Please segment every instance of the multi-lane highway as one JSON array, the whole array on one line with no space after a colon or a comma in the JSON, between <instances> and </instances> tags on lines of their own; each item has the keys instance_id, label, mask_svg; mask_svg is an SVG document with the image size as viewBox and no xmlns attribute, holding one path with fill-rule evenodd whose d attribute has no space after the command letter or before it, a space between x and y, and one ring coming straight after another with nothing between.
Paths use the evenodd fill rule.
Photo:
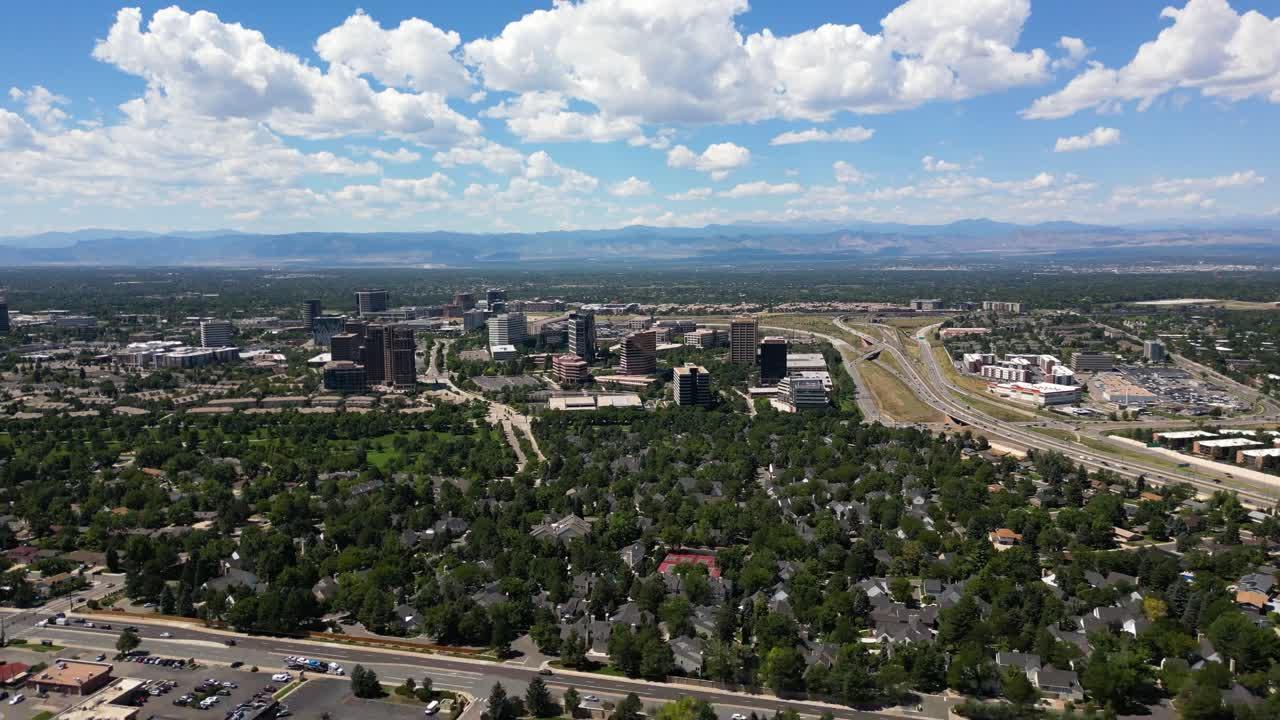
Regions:
<instances>
[{"instance_id":1,"label":"multi-lane highway","mask_svg":"<svg viewBox=\"0 0 1280 720\"><path fill-rule=\"evenodd\" d=\"M1221 490L1223 485L1194 475L1175 471L1155 465L1093 450L1087 446L1060 440L1027 430L1020 425L992 417L955 398L965 392L949 382L941 369L926 337L930 328L921 328L914 337L920 348L921 362L926 370L922 373L917 369L916 361L904 351L896 335L882 344L883 350L892 354L902 368L904 382L921 400L958 421L984 432L989 438L1020 449L1055 450L1082 464L1095 469L1106 469L1128 476L1143 475L1157 483L1186 483L1208 491ZM1243 499L1272 506L1276 494L1238 486L1234 488ZM835 318L833 323L842 330L864 337L869 337L846 324L843 318Z\"/></svg>"},{"instance_id":2,"label":"multi-lane highway","mask_svg":"<svg viewBox=\"0 0 1280 720\"><path fill-rule=\"evenodd\" d=\"M279 668L285 655L313 657L342 664L349 671L357 663L375 671L383 683L400 684L407 677L431 677L436 687L484 698L494 682L502 682L511 695L522 695L527 684L540 670L517 661L505 663L372 647L244 635L177 623L159 623L130 617L126 620L112 617L114 630L92 629L77 625L40 628L32 639L47 639L70 649L77 648L92 652L113 653L120 627L131 622L140 628L143 648L159 656L196 659L206 663L244 662L246 666L258 665L262 670ZM583 696L594 695L606 701L617 701L629 693L635 693L649 706L661 705L692 694L713 704L723 719L736 713L765 715L784 708L812 718L828 712L844 720L867 720L914 717L946 717L949 700L935 696L923 697L923 713L912 709L885 713L864 712L825 703L781 699L691 685L648 682L587 673L558 670L543 679L556 695L572 686ZM160 638L161 631L172 637Z\"/></svg>"}]
</instances>

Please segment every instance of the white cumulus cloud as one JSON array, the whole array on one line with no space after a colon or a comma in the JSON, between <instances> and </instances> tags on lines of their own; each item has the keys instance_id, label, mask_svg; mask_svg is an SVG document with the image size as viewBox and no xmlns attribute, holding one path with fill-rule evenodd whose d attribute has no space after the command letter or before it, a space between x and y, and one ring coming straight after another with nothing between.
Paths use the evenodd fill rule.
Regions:
<instances>
[{"instance_id":1,"label":"white cumulus cloud","mask_svg":"<svg viewBox=\"0 0 1280 720\"><path fill-rule=\"evenodd\" d=\"M320 36L315 44L316 53L327 62L342 64L363 75L370 75L386 86L436 92L452 96L468 96L474 86L473 80L465 67L452 54L461 42L457 32L441 30L429 22L416 18L403 20L397 28L386 29L363 12L358 11L342 24Z\"/></svg>"},{"instance_id":2,"label":"white cumulus cloud","mask_svg":"<svg viewBox=\"0 0 1280 720\"><path fill-rule=\"evenodd\" d=\"M743 167L750 162L751 152L747 149L730 142L709 145L700 155L683 145L678 145L667 152L667 163L669 167L693 169L710 174L713 179L720 180L726 177L730 171Z\"/></svg>"},{"instance_id":3,"label":"white cumulus cloud","mask_svg":"<svg viewBox=\"0 0 1280 720\"><path fill-rule=\"evenodd\" d=\"M943 173L960 171L961 165L955 163L949 162L927 155L922 158L922 168L928 172L932 172Z\"/></svg>"},{"instance_id":4,"label":"white cumulus cloud","mask_svg":"<svg viewBox=\"0 0 1280 720\"><path fill-rule=\"evenodd\" d=\"M651 194L653 190L650 183L632 176L625 180L612 185L609 189L610 195L623 198L630 198L646 196Z\"/></svg>"},{"instance_id":5,"label":"white cumulus cloud","mask_svg":"<svg viewBox=\"0 0 1280 720\"><path fill-rule=\"evenodd\" d=\"M1090 132L1084 135L1058 138L1055 145L1054 151L1058 153L1080 151L1119 143L1121 134L1118 129L1100 126L1095 128Z\"/></svg>"},{"instance_id":6,"label":"white cumulus cloud","mask_svg":"<svg viewBox=\"0 0 1280 720\"><path fill-rule=\"evenodd\" d=\"M1158 98L1177 89L1197 90L1205 96L1233 102L1255 97L1280 104L1280 17L1270 18L1254 10L1238 14L1226 0L1188 0L1183 8L1165 7L1160 16L1174 21L1153 40L1143 44L1128 64L1114 69L1095 61L1058 92L1038 98L1022 115L1032 119L1059 119L1087 109L1114 110L1134 100L1142 111Z\"/></svg>"},{"instance_id":7,"label":"white cumulus cloud","mask_svg":"<svg viewBox=\"0 0 1280 720\"><path fill-rule=\"evenodd\" d=\"M866 175L851 164L845 161L836 161L833 165L833 169L836 181L842 184L860 184L866 181Z\"/></svg>"},{"instance_id":8,"label":"white cumulus cloud","mask_svg":"<svg viewBox=\"0 0 1280 720\"><path fill-rule=\"evenodd\" d=\"M389 152L377 149L370 152L370 156L380 161L398 164L409 164L420 161L422 157L421 154L402 147L393 152Z\"/></svg>"},{"instance_id":9,"label":"white cumulus cloud","mask_svg":"<svg viewBox=\"0 0 1280 720\"><path fill-rule=\"evenodd\" d=\"M829 130L812 128L801 131L790 131L779 134L770 140L770 145L786 145L815 142L820 143L859 143L870 139L874 134L874 130L859 126Z\"/></svg>"},{"instance_id":10,"label":"white cumulus cloud","mask_svg":"<svg viewBox=\"0 0 1280 720\"><path fill-rule=\"evenodd\" d=\"M130 102L125 111L135 115L162 116L187 115L220 119L243 118L263 122L279 133L313 139L369 134L400 138L430 145L451 145L479 135L480 123L451 109L439 92L402 92L392 87L374 90L356 69L342 63L332 63L323 71L269 44L260 32L220 20L217 15L204 11L188 13L174 6L157 11L144 30L142 11L134 7L120 10L106 38L96 43L93 57L146 80L148 88L145 97Z\"/></svg>"},{"instance_id":11,"label":"white cumulus cloud","mask_svg":"<svg viewBox=\"0 0 1280 720\"><path fill-rule=\"evenodd\" d=\"M755 182L742 183L717 194L720 197L732 199L742 198L796 194L802 191L803 187L797 183L772 184L765 181L753 181Z\"/></svg>"},{"instance_id":12,"label":"white cumulus cloud","mask_svg":"<svg viewBox=\"0 0 1280 720\"><path fill-rule=\"evenodd\" d=\"M827 24L790 35L777 35L768 29L743 36L736 18L749 9L746 0L646 0L586 0L582 2L556 2L510 23L495 37L478 39L464 45L463 56L490 90L518 93L554 91L590 104L610 118L635 118L644 123L720 123L780 118L826 120L838 112L891 112L938 100L957 100L1042 81L1048 77L1050 60L1043 49L1015 50L1030 10L1030 0L908 0L881 19L882 33L869 33L858 25Z\"/></svg>"}]
</instances>

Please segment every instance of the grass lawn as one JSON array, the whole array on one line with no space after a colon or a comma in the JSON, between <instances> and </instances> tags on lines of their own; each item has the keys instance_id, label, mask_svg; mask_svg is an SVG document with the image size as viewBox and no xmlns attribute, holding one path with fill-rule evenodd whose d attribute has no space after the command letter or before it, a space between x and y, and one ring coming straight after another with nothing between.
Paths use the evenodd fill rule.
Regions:
<instances>
[{"instance_id":1,"label":"grass lawn","mask_svg":"<svg viewBox=\"0 0 1280 720\"><path fill-rule=\"evenodd\" d=\"M854 347L859 349L863 347L860 338L840 329L834 324L832 316L799 315L768 315L760 317L760 326L775 326L820 333L844 340Z\"/></svg>"},{"instance_id":2,"label":"grass lawn","mask_svg":"<svg viewBox=\"0 0 1280 720\"><path fill-rule=\"evenodd\" d=\"M63 651L66 647L54 644L46 645L39 643L27 643L25 646L19 646L23 649L43 653L58 653Z\"/></svg>"},{"instance_id":3,"label":"grass lawn","mask_svg":"<svg viewBox=\"0 0 1280 720\"><path fill-rule=\"evenodd\" d=\"M882 412L899 422L944 422L946 417L922 401L901 381L882 366L873 361L859 364L858 368L864 382L875 397L878 405Z\"/></svg>"},{"instance_id":4,"label":"grass lawn","mask_svg":"<svg viewBox=\"0 0 1280 720\"><path fill-rule=\"evenodd\" d=\"M55 716L53 712L47 710L43 710L32 717L32 720L49 720Z\"/></svg>"},{"instance_id":5,"label":"grass lawn","mask_svg":"<svg viewBox=\"0 0 1280 720\"><path fill-rule=\"evenodd\" d=\"M299 679L295 679L278 690L272 697L279 702L302 686L303 681Z\"/></svg>"}]
</instances>

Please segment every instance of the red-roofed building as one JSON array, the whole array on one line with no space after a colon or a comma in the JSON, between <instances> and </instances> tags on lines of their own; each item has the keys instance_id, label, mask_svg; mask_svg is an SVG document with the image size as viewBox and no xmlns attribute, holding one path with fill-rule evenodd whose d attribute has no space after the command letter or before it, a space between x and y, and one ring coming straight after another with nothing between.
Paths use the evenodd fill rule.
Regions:
<instances>
[{"instance_id":1,"label":"red-roofed building","mask_svg":"<svg viewBox=\"0 0 1280 720\"><path fill-rule=\"evenodd\" d=\"M672 553L666 556L658 567L658 572L664 574L671 573L678 565L701 565L706 568L710 577L719 578L720 574L715 555L688 554Z\"/></svg>"},{"instance_id":2,"label":"red-roofed building","mask_svg":"<svg viewBox=\"0 0 1280 720\"><path fill-rule=\"evenodd\" d=\"M0 685L8 685L17 681L23 680L31 667L25 663L0 661Z\"/></svg>"},{"instance_id":3,"label":"red-roofed building","mask_svg":"<svg viewBox=\"0 0 1280 720\"><path fill-rule=\"evenodd\" d=\"M19 564L29 564L39 558L40 553L38 548L28 545L22 545L6 551L5 554L12 562Z\"/></svg>"}]
</instances>

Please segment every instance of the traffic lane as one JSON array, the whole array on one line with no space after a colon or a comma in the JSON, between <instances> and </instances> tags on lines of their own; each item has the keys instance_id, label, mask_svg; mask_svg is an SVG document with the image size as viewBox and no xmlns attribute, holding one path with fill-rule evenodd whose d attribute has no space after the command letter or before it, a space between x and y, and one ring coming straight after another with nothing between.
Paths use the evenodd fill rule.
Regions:
<instances>
[{"instance_id":1,"label":"traffic lane","mask_svg":"<svg viewBox=\"0 0 1280 720\"><path fill-rule=\"evenodd\" d=\"M484 695L495 680L521 687L538 674L536 670L515 666L460 660L438 655L422 655L356 648L332 649L304 643L292 643L271 638L247 637L240 639L236 648L220 647L220 636L190 628L175 628L171 630L175 637L167 639L145 638L147 648L160 655L226 662L230 651L264 653L256 663L263 665L274 657L276 663L282 663L282 655L299 655L343 662L349 671L352 664L359 663L378 672L379 677L393 683L403 682L404 677L424 674L441 678L441 688L458 689L478 695ZM670 702L686 695L693 695L717 704L752 707L758 702L768 709L790 708L802 713L817 715L829 710L838 718L894 717L821 704L765 698L755 702L740 694L713 689L638 682L593 675L557 675L543 678L561 689L570 686L619 697L634 692L646 701ZM56 628L70 638L91 638L99 648L114 642L111 633L82 629ZM209 638L217 640L196 644L191 641Z\"/></svg>"}]
</instances>

